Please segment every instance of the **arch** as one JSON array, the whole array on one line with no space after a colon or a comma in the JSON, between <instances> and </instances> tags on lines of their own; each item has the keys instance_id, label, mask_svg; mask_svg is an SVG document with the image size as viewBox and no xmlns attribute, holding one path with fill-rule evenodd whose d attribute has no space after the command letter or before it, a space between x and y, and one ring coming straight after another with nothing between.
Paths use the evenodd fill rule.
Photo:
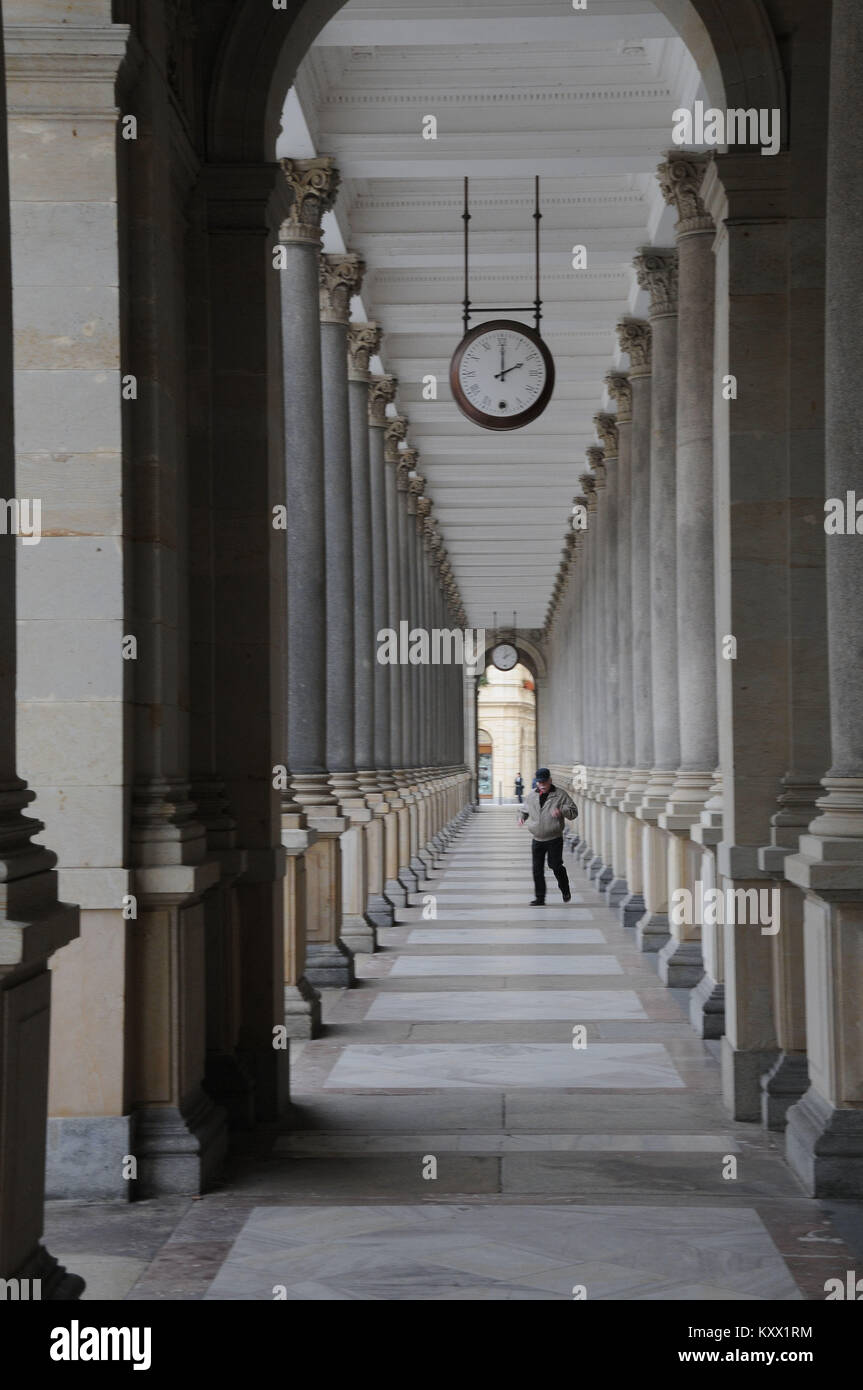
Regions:
<instances>
[{"instance_id":1,"label":"arch","mask_svg":"<svg viewBox=\"0 0 863 1390\"><path fill-rule=\"evenodd\" d=\"M272 161L284 99L302 59L322 28L342 7L343 0L291 0L285 11L262 6L259 0L239 0L217 55L209 96L207 126L208 156L214 161L233 163ZM785 82L778 49L763 0L653 0L659 10L668 18L698 63L710 101L719 106L778 108L782 114L782 128L787 131Z\"/></svg>"},{"instance_id":2,"label":"arch","mask_svg":"<svg viewBox=\"0 0 863 1390\"><path fill-rule=\"evenodd\" d=\"M783 131L787 131L786 85L778 48L763 0L653 0L656 8L666 16L688 48L699 68L711 104L721 107L778 108L781 112Z\"/></svg>"}]
</instances>

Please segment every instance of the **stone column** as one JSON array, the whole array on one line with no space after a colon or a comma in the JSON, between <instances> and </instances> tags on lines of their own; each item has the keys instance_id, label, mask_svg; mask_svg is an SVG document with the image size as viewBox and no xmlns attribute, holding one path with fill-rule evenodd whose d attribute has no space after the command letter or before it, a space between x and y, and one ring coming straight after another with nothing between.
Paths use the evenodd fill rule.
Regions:
<instances>
[{"instance_id":1,"label":"stone column","mask_svg":"<svg viewBox=\"0 0 863 1390\"><path fill-rule=\"evenodd\" d=\"M706 848L690 838L709 797L718 756L716 708L716 660L713 524L713 392L715 265L713 252L714 224L701 199L700 191L708 161L706 156L671 153L657 174L666 202L677 209L678 297L677 415L676 426L676 518L678 707L680 736L680 766L658 825L691 840L681 839L684 885L691 891L714 866L705 863ZM716 960L715 938L722 926L671 923L667 952L699 971L705 965L699 940L711 935L710 958ZM720 983L708 971L696 983L700 1033L713 1037L723 992Z\"/></svg>"},{"instance_id":2,"label":"stone column","mask_svg":"<svg viewBox=\"0 0 863 1390\"><path fill-rule=\"evenodd\" d=\"M361 792L372 791L376 785L374 767L376 632L374 624L374 555L373 551L369 403L369 358L380 350L381 330L377 324L351 323L348 328L348 395L351 463L353 586L354 682L354 730L357 777Z\"/></svg>"},{"instance_id":3,"label":"stone column","mask_svg":"<svg viewBox=\"0 0 863 1390\"><path fill-rule=\"evenodd\" d=\"M598 881L607 868L603 859L603 825L600 799L606 773L606 727L604 715L603 654L604 644L603 603L603 522L603 504L605 486L604 451L598 446L590 446L586 452L587 462L591 469L592 487L590 496L591 514L591 547L589 560L591 595L589 618L589 633L592 651L590 672L594 735L594 757L588 789L590 807L592 855L585 866L591 881Z\"/></svg>"},{"instance_id":4,"label":"stone column","mask_svg":"<svg viewBox=\"0 0 863 1390\"><path fill-rule=\"evenodd\" d=\"M325 622L326 602L324 453L319 285L320 221L324 212L332 206L340 179L331 159L324 157L307 160L282 160L282 167L294 198L291 215L280 231L286 265L281 275L287 535L288 686L287 695L290 788L316 838L305 854L307 945L306 977L312 985L346 986L353 982L352 956L339 940L341 917L341 875L339 837L346 827L326 775L327 660Z\"/></svg>"},{"instance_id":5,"label":"stone column","mask_svg":"<svg viewBox=\"0 0 863 1390\"><path fill-rule=\"evenodd\" d=\"M422 797L420 834L417 856L424 867L424 876L428 877L434 862L432 852L429 847L433 832L431 828L433 808L432 774L430 770L429 721L431 689L431 671L425 670L420 690L420 731L419 760L421 770L419 774ZM431 627L429 541L427 527L432 505L430 498L423 495L417 497L417 544L419 572L419 623L427 632Z\"/></svg>"},{"instance_id":6,"label":"stone column","mask_svg":"<svg viewBox=\"0 0 863 1390\"><path fill-rule=\"evenodd\" d=\"M677 402L676 412L677 652L680 765L664 817L668 829L684 829L681 818L696 821L709 796L717 761L715 615L712 512L713 490L713 361L715 265L713 253L714 225L699 194L708 162L706 156L670 154L658 173L665 200L677 209L678 303Z\"/></svg>"},{"instance_id":7,"label":"stone column","mask_svg":"<svg viewBox=\"0 0 863 1390\"><path fill-rule=\"evenodd\" d=\"M379 350L381 334L378 325L358 323L347 326L348 410L350 453L350 515L352 558L352 624L354 675L354 758L358 795L352 794L351 828L347 833L350 845L342 841L343 887L342 939L354 950L373 952L377 949L376 927L368 911L372 881L376 895L381 897L383 829L366 797L377 792L374 768L374 673L376 645L373 621L373 570L371 520L370 444L368 418L369 358Z\"/></svg>"},{"instance_id":8,"label":"stone column","mask_svg":"<svg viewBox=\"0 0 863 1390\"><path fill-rule=\"evenodd\" d=\"M584 793L587 756L586 668L585 637L585 590L587 533L585 524L588 512L588 498L580 489L573 497L573 520L573 583L574 587L571 630L572 694L576 734L573 752L574 762L572 770L573 799L578 803L579 817L569 831L572 848L579 859L583 855L586 832L586 801Z\"/></svg>"},{"instance_id":9,"label":"stone column","mask_svg":"<svg viewBox=\"0 0 863 1390\"><path fill-rule=\"evenodd\" d=\"M582 473L579 480L583 493L587 499L588 521L584 549L583 660L583 671L585 706L585 760L586 764L584 794L585 823L582 829L583 843L579 853L579 859L587 873L597 855L596 812L594 789L598 763L596 692L594 676L595 654L594 650L595 630L594 623L595 587L596 518L597 502L596 481L593 473Z\"/></svg>"},{"instance_id":10,"label":"stone column","mask_svg":"<svg viewBox=\"0 0 863 1390\"><path fill-rule=\"evenodd\" d=\"M860 266L863 249L863 161L852 114L862 109L863 80L858 57L863 39L863 14L853 0L835 0L832 19L827 200L826 428L825 518L828 660L830 683L831 765L823 780L825 795L817 802L820 812L800 841L798 854L786 860L786 877L806 891L804 912L807 1022L810 1089L787 1113L787 1156L809 1191L815 1195L859 1198L863 1193L863 1053L860 1025L860 983L863 978L863 686L860 679L860 654L863 650L863 550L859 509L863 406L854 371L859 351ZM839 511L845 523L838 526L830 519Z\"/></svg>"},{"instance_id":11,"label":"stone column","mask_svg":"<svg viewBox=\"0 0 863 1390\"><path fill-rule=\"evenodd\" d=\"M327 671L326 756L329 781L347 824L340 837L342 911L339 940L352 951L369 951L375 948L374 930L364 917L365 897L364 829L371 816L357 785L355 745L354 598L351 464L347 369L347 331L352 297L360 291L364 267L359 257L350 253L322 254L319 263L324 439L326 590L326 667Z\"/></svg>"},{"instance_id":12,"label":"stone column","mask_svg":"<svg viewBox=\"0 0 863 1390\"><path fill-rule=\"evenodd\" d=\"M643 950L658 951L669 941L668 910L668 858L670 846L668 834L655 826L668 800L680 761L677 672L676 505L677 259L675 250L650 249L642 251L633 261L640 286L651 293L650 318L652 351L649 540L650 550L650 628L653 759L649 781L636 816L644 822L645 897L648 909L638 926L638 940ZM661 967L666 984L668 968L673 968L675 984L694 986L701 972L701 958L696 946L695 957L672 949L672 957L662 957Z\"/></svg>"},{"instance_id":13,"label":"stone column","mask_svg":"<svg viewBox=\"0 0 863 1390\"><path fill-rule=\"evenodd\" d=\"M419 850L422 846L421 832L422 828L424 795L421 788L420 770L422 766L421 748L423 725L423 689L428 680L430 666L412 665L410 669L411 700L414 713L410 747L410 790L414 798L410 822L411 829L409 867L416 877L418 885L426 877L425 866L419 856ZM418 505L425 487L425 480L418 470L418 455L411 449L408 460L410 467L407 496L407 546L412 614L414 626L423 630L421 607L420 552L418 530L421 520Z\"/></svg>"},{"instance_id":14,"label":"stone column","mask_svg":"<svg viewBox=\"0 0 863 1390\"><path fill-rule=\"evenodd\" d=\"M284 490L286 513L286 666L284 682L284 753L295 771L287 774L281 801L282 840L288 860L285 888L286 943L285 1022L289 1037L315 1037L320 1029L321 1001L309 975L326 984L330 976L316 971L316 960L335 960L337 971L347 965L341 950L328 950L338 927L329 886L337 870L337 847L329 820L335 805L325 776L325 654L320 619L324 601L322 548L313 542L323 523L323 462L321 372L319 351L318 264L321 218L334 202L340 178L331 158L282 161L282 172L293 203L279 233L285 264L280 276L283 380ZM320 814L324 821L319 830L312 822Z\"/></svg>"},{"instance_id":15,"label":"stone column","mask_svg":"<svg viewBox=\"0 0 863 1390\"><path fill-rule=\"evenodd\" d=\"M631 546L631 466L632 390L628 373L616 371L606 375L607 390L617 404L616 428L617 436L617 540L616 555L617 577L617 598L618 686L620 782L615 788L618 807L623 802L634 759L634 724L632 678L632 653ZM625 846L616 868L622 877L625 873ZM625 821L622 815L618 819L623 823L625 832Z\"/></svg>"},{"instance_id":16,"label":"stone column","mask_svg":"<svg viewBox=\"0 0 863 1390\"><path fill-rule=\"evenodd\" d=\"M4 527L0 544L0 816L0 1117L0 1279L41 1280L41 1298L65 1300L79 1298L85 1282L59 1265L42 1244L51 992L50 955L78 936L78 908L57 901L56 855L31 840L45 828L41 822L22 813L34 797L16 771L16 537ZM12 303L9 222L5 71L2 31L0 23L0 333L0 492L5 501L20 500L14 455ZM50 222L45 222L44 236L50 235ZM114 38L115 59L121 46Z\"/></svg>"},{"instance_id":17,"label":"stone column","mask_svg":"<svg viewBox=\"0 0 863 1390\"><path fill-rule=\"evenodd\" d=\"M630 381L632 397L632 415L630 461L631 576L632 672L634 741L632 772L620 810L633 818L642 802L652 764L652 680L650 642L650 594L651 572L649 543L651 402L651 331L648 322L628 318L618 325L620 348L630 356ZM621 904L622 925L635 927L642 918L646 907L642 848L643 826L635 819L629 819L627 826L627 850L626 877L630 892Z\"/></svg>"},{"instance_id":18,"label":"stone column","mask_svg":"<svg viewBox=\"0 0 863 1390\"><path fill-rule=\"evenodd\" d=\"M612 871L604 887L609 907L617 907L628 894L625 872L625 819L617 810L626 795L627 775L622 766L620 743L620 647L621 635L618 622L619 547L618 532L619 509L621 504L618 427L615 416L601 412L594 417L594 424L603 446L606 475L605 512L604 623L608 653L604 665L606 676L606 719L608 731L608 777L603 818L607 827L607 865Z\"/></svg>"},{"instance_id":19,"label":"stone column","mask_svg":"<svg viewBox=\"0 0 863 1390\"><path fill-rule=\"evenodd\" d=\"M387 845L397 833L397 821L386 795L396 790L392 779L390 686L392 668L376 659L380 634L391 625L388 586L388 553L391 540L387 527L387 471L384 448L384 433L387 425L386 406L394 400L397 383L393 376L372 376L369 383L368 401L371 526L370 546L372 563L373 631L375 650L373 665L374 702L374 747L375 791L366 793L366 798L381 826L381 887L369 881L368 915L376 926L391 926L395 920L393 906L384 894L387 877Z\"/></svg>"},{"instance_id":20,"label":"stone column","mask_svg":"<svg viewBox=\"0 0 863 1390\"><path fill-rule=\"evenodd\" d=\"M408 813L401 786L404 775L402 752L403 702L402 695L402 666L393 662L386 667L389 690L389 730L392 789L384 794L394 814L387 819L385 898L396 908L407 904L407 889L399 880L400 844L404 834L403 825ZM406 437L408 422L402 415L389 419L384 431L386 485L385 496L387 543L387 582L389 621L387 625L398 638L402 612L401 568L398 544L399 536L399 515L402 505L397 482L401 443Z\"/></svg>"},{"instance_id":21,"label":"stone column","mask_svg":"<svg viewBox=\"0 0 863 1390\"><path fill-rule=\"evenodd\" d=\"M595 881L598 891L603 891L613 876L608 858L607 823L604 800L609 773L609 733L606 653L608 645L606 574L607 536L606 472L603 448L589 445L585 455L594 477L596 506L594 529L594 597L593 620L595 705L597 720L597 769L593 788L597 857L590 867L590 876Z\"/></svg>"},{"instance_id":22,"label":"stone column","mask_svg":"<svg viewBox=\"0 0 863 1390\"><path fill-rule=\"evenodd\" d=\"M412 826L415 816L410 772L413 755L415 712L413 696L412 666L405 660L397 668L401 692L401 749L399 765L394 769L394 776L404 805L399 817L399 853L398 880L406 893L415 893L418 887L416 875L410 867ZM408 510L410 474L415 456L414 451L407 449L400 452L396 470L397 505L396 510L397 556L401 605L400 621L406 624L408 635L412 627L410 563L409 537L414 521Z\"/></svg>"}]
</instances>

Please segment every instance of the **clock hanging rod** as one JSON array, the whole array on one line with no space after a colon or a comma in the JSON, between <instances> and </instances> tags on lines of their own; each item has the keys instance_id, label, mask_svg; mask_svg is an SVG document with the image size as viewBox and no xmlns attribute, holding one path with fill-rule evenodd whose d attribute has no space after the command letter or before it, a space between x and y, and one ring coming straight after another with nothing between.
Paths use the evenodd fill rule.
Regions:
<instances>
[{"instance_id":1,"label":"clock hanging rod","mask_svg":"<svg viewBox=\"0 0 863 1390\"><path fill-rule=\"evenodd\" d=\"M533 312L536 331L539 335L542 312L542 301L540 295L540 224L542 216L540 209L539 194L539 176L535 175L534 241L535 261L535 298L532 305L522 306L473 306L469 296L469 222L471 218L469 210L469 178L464 176L464 210L462 216L464 227L464 279L463 322L464 334L468 333L471 316L478 313L515 312Z\"/></svg>"}]
</instances>

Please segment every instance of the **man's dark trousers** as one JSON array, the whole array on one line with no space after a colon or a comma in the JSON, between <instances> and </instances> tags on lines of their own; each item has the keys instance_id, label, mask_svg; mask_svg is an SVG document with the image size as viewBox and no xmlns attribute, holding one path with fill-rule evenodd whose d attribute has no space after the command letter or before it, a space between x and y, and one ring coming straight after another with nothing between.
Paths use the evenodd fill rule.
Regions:
<instances>
[{"instance_id":1,"label":"man's dark trousers","mask_svg":"<svg viewBox=\"0 0 863 1390\"><path fill-rule=\"evenodd\" d=\"M546 890L544 872L544 862L547 853L549 866L553 871L562 894L570 893L568 876L562 861L563 849L563 835L549 840L532 839L532 859L535 896L541 902L545 900Z\"/></svg>"}]
</instances>

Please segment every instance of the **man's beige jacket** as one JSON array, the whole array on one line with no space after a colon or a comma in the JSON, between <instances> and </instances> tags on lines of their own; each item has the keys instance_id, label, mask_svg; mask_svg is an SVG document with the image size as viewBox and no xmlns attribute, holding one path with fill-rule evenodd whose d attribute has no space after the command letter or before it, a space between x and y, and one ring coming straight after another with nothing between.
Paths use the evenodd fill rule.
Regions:
<instances>
[{"instance_id":1,"label":"man's beige jacket","mask_svg":"<svg viewBox=\"0 0 863 1390\"><path fill-rule=\"evenodd\" d=\"M527 795L521 812L522 824L526 821L528 829L535 839L542 841L554 839L564 834L564 819L574 819L578 814L577 807L565 791L553 785L541 809L540 806L540 794L536 789ZM560 817L553 814L555 809L560 810Z\"/></svg>"}]
</instances>

